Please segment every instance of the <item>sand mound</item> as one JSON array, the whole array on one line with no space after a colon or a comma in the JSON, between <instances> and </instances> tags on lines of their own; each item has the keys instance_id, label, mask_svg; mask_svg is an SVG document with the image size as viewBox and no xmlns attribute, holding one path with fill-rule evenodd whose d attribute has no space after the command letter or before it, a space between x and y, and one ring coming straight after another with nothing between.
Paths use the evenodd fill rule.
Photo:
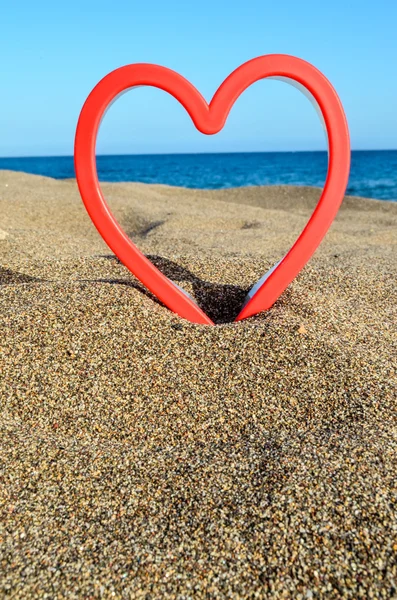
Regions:
<instances>
[{"instance_id":1,"label":"sand mound","mask_svg":"<svg viewBox=\"0 0 397 600\"><path fill-rule=\"evenodd\" d=\"M396 463L396 246L397 204L348 197L318 253L270 311L237 324L231 324L250 285L284 254L304 225L320 193L317 189L287 187L204 191L135 184L104 184L105 195L125 230L166 274L186 289L221 326L209 327L188 324L159 304L109 252L86 215L74 181L61 181L0 171L0 291L1 295L0 388L0 455L2 463L0 553L2 595L11 597L128 598L390 598L397 594Z\"/></svg>"}]
</instances>

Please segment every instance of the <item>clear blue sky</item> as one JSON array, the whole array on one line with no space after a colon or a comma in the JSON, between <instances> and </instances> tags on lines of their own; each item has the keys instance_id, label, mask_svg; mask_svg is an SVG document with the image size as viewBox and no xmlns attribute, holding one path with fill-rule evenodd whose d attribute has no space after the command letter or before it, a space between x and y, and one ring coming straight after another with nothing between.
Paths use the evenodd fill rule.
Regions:
<instances>
[{"instance_id":1,"label":"clear blue sky","mask_svg":"<svg viewBox=\"0 0 397 600\"><path fill-rule=\"evenodd\" d=\"M192 82L208 100L225 77L243 62L257 56L270 53L287 53L309 60L330 79L342 99L349 122L353 149L397 148L397 0L179 0L59 0L9 0L2 6L0 46L1 65L0 126L0 156L71 155L77 118L84 100L95 84L110 71L122 65L135 62L151 62L161 64L178 71ZM124 95L111 107L102 125L98 142L98 153L138 153L325 149L325 139L317 116L309 101L295 89L279 81L261 81L254 85L238 100L222 133L209 137L196 132L184 110L169 96L152 88L139 88Z\"/></svg>"}]
</instances>

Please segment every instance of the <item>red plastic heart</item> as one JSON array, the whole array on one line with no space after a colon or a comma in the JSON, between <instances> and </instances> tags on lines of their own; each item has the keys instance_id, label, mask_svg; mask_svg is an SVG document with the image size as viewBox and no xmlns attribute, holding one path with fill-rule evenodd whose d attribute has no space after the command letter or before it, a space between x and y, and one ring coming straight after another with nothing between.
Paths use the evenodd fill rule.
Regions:
<instances>
[{"instance_id":1,"label":"red plastic heart","mask_svg":"<svg viewBox=\"0 0 397 600\"><path fill-rule=\"evenodd\" d=\"M236 321L243 319L270 308L311 257L330 226L341 204L347 186L350 166L350 147L348 127L342 105L333 87L323 74L309 63L298 58L286 55L268 55L253 59L237 68L220 86L209 105L194 86L179 74L162 66L150 64L133 64L116 69L101 80L89 95L82 109L78 122L75 141L75 170L81 197L94 224L105 241L118 258L154 295L170 309L191 322L214 325L211 319L204 313L190 296L159 271L151 262L134 244L122 229L112 214L102 194L97 174L95 149L98 130L105 111L117 96L129 88L145 85L159 88L171 94L183 105L198 130L205 134L216 134L223 128L232 106L244 90L258 80L270 77L291 80L310 94L320 109L328 135L329 151L328 173L322 194L305 228L284 258L263 277L252 289Z\"/></svg>"}]
</instances>

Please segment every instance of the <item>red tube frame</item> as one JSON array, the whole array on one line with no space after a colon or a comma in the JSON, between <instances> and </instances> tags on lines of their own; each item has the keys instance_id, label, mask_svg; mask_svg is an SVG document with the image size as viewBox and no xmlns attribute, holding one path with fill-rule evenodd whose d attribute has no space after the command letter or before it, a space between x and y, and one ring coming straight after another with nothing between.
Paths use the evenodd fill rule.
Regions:
<instances>
[{"instance_id":1,"label":"red tube frame","mask_svg":"<svg viewBox=\"0 0 397 600\"><path fill-rule=\"evenodd\" d=\"M326 182L321 196L313 213L304 229L289 251L244 306L235 321L239 321L270 308L307 262L317 248L336 215L344 196L348 181L350 166L350 147L348 127L342 105L333 87L323 74L309 63L298 58L286 55L267 55L250 60L235 70L220 86L209 104L192 84L176 72L161 66L150 64L132 64L117 69L103 78L90 93L82 109L78 122L75 141L75 166L77 181L81 196L92 221L107 244L126 267L162 302L170 309L182 317L194 323L214 325L211 320L188 295L158 270L131 241L113 216L102 194L96 168L96 140L100 124L106 110L119 94L130 88L144 85L160 88L175 97L187 111L197 129L207 135L216 134L223 128L232 106L245 89L257 81L269 77L281 77L291 79L305 88L315 99L323 115L329 143L329 162Z\"/></svg>"}]
</instances>

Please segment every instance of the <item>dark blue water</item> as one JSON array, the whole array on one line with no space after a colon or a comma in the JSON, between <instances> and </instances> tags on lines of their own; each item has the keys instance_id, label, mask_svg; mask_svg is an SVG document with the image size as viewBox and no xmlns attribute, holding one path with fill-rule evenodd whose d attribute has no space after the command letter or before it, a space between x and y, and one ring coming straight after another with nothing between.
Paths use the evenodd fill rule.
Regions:
<instances>
[{"instance_id":1,"label":"dark blue water","mask_svg":"<svg viewBox=\"0 0 397 600\"><path fill-rule=\"evenodd\" d=\"M97 164L100 181L136 181L148 183L158 183L193 188L207 188L211 189L242 186L283 184L323 186L326 177L327 165L327 152L268 152L262 153L179 154L167 155L143 155L97 156ZM347 192L353 195L388 200L397 201L397 150L389 151L352 151L351 173ZM72 157L28 158L0 158L0 168L48 176L58 179L75 177Z\"/></svg>"}]
</instances>

